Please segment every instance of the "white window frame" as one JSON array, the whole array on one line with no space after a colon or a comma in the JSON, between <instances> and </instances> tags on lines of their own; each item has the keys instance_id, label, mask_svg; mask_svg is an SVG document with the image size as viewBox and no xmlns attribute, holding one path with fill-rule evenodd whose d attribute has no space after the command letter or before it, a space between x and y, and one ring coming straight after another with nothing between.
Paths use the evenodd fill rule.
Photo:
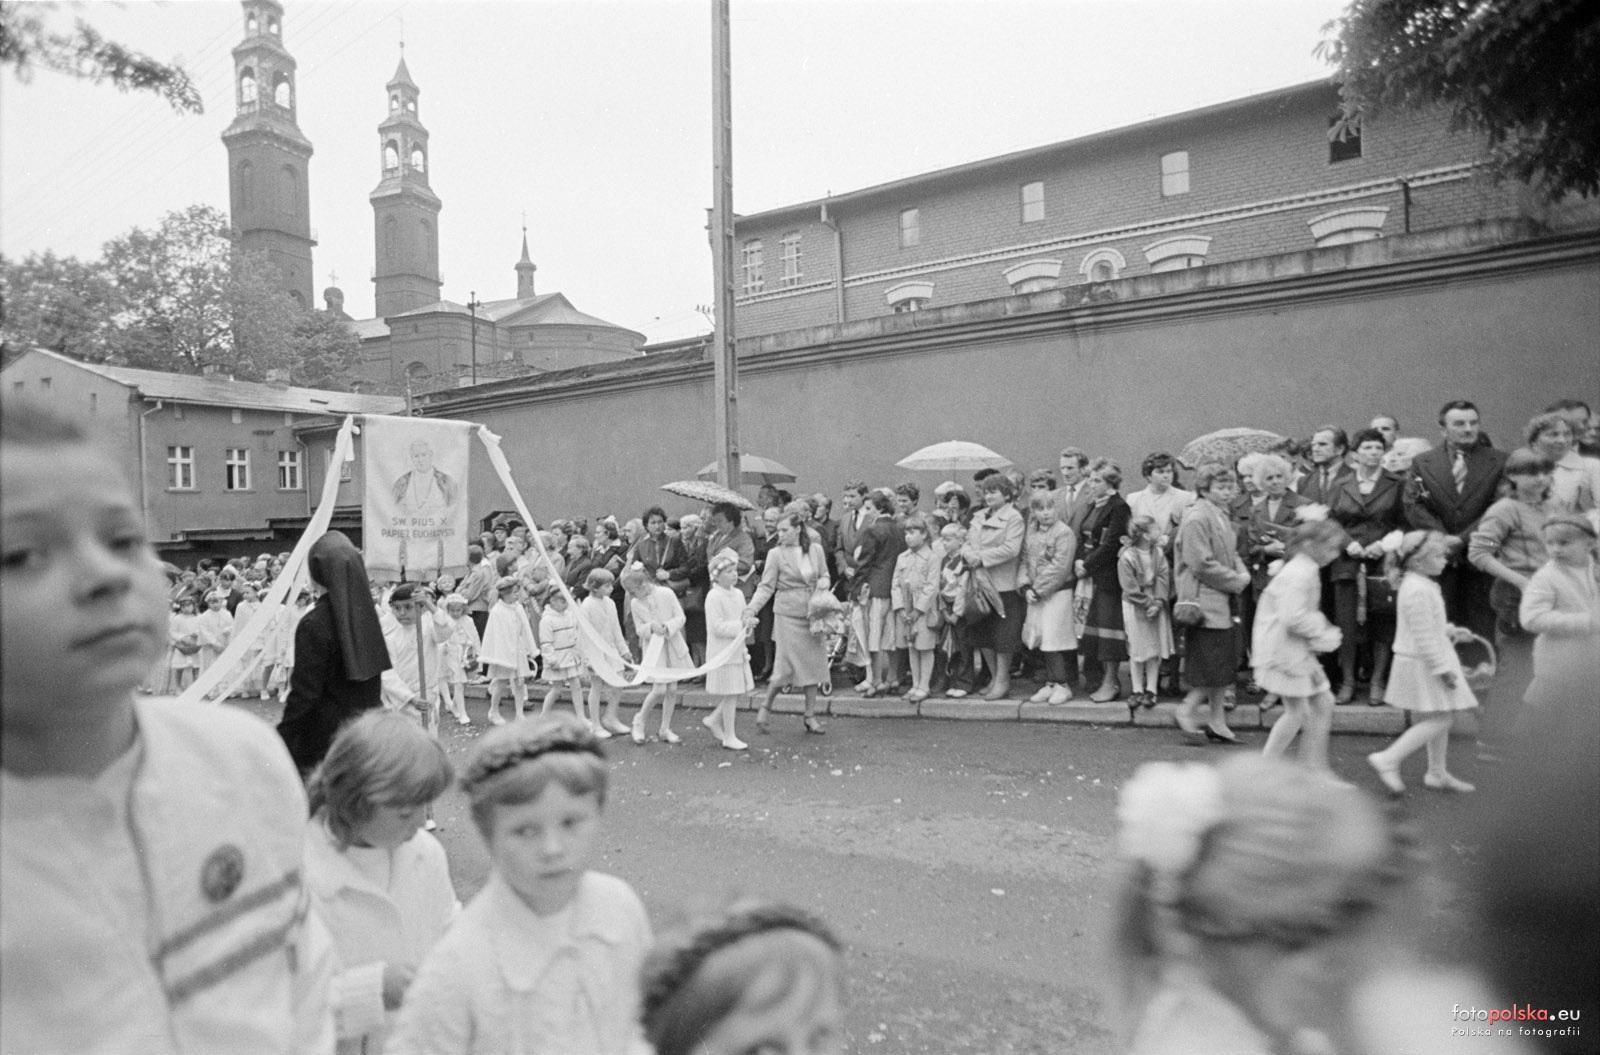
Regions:
<instances>
[{"instance_id":1,"label":"white window frame","mask_svg":"<svg viewBox=\"0 0 1600 1055\"><path fill-rule=\"evenodd\" d=\"M239 492L251 490L250 483L250 452L248 448L225 448L225 473L224 478L225 490Z\"/></svg>"},{"instance_id":2,"label":"white window frame","mask_svg":"<svg viewBox=\"0 0 1600 1055\"><path fill-rule=\"evenodd\" d=\"M1017 264L1004 270L1002 274L1011 289L1012 295L1021 295L1052 288L1058 285L1063 262L1057 259L1038 259Z\"/></svg>"},{"instance_id":3,"label":"white window frame","mask_svg":"<svg viewBox=\"0 0 1600 1055\"><path fill-rule=\"evenodd\" d=\"M746 296L762 292L764 288L763 262L762 258L763 248L761 239L750 239L744 242L741 250L742 256L743 291Z\"/></svg>"},{"instance_id":4,"label":"white window frame","mask_svg":"<svg viewBox=\"0 0 1600 1055\"><path fill-rule=\"evenodd\" d=\"M284 491L299 491L304 489L303 461L301 450L280 450L278 452L278 489Z\"/></svg>"},{"instance_id":5,"label":"white window frame","mask_svg":"<svg viewBox=\"0 0 1600 1055\"><path fill-rule=\"evenodd\" d=\"M1385 206L1363 206L1335 210L1318 215L1307 221L1310 232L1318 248L1333 246L1380 238L1389 208Z\"/></svg>"},{"instance_id":6,"label":"white window frame","mask_svg":"<svg viewBox=\"0 0 1600 1055\"><path fill-rule=\"evenodd\" d=\"M194 447L185 445L169 445L167 461L168 469L168 490L176 490L189 491L196 490L194 464Z\"/></svg>"},{"instance_id":7,"label":"white window frame","mask_svg":"<svg viewBox=\"0 0 1600 1055\"><path fill-rule=\"evenodd\" d=\"M1152 274L1203 266L1212 240L1211 236L1184 235L1162 240L1145 247L1144 254Z\"/></svg>"},{"instance_id":8,"label":"white window frame","mask_svg":"<svg viewBox=\"0 0 1600 1055\"><path fill-rule=\"evenodd\" d=\"M1160 158L1161 184L1163 198L1190 193L1190 159L1188 150L1169 152Z\"/></svg>"},{"instance_id":9,"label":"white window frame","mask_svg":"<svg viewBox=\"0 0 1600 1055\"><path fill-rule=\"evenodd\" d=\"M920 208L912 207L900 210L898 217L898 235L900 248L910 248L920 245Z\"/></svg>"},{"instance_id":10,"label":"white window frame","mask_svg":"<svg viewBox=\"0 0 1600 1055\"><path fill-rule=\"evenodd\" d=\"M802 277L801 263L802 259L801 236L800 231L791 231L783 236L780 242L782 265L781 285L786 286L798 285Z\"/></svg>"},{"instance_id":11,"label":"white window frame","mask_svg":"<svg viewBox=\"0 0 1600 1055\"><path fill-rule=\"evenodd\" d=\"M1020 202L1021 222L1027 224L1045 220L1045 202L1043 181L1033 181L1020 186Z\"/></svg>"},{"instance_id":12,"label":"white window frame","mask_svg":"<svg viewBox=\"0 0 1600 1055\"><path fill-rule=\"evenodd\" d=\"M341 483L351 482L353 478L353 461L343 461L339 468L339 479ZM334 448L325 448L325 473L331 470L334 452Z\"/></svg>"},{"instance_id":13,"label":"white window frame","mask_svg":"<svg viewBox=\"0 0 1600 1055\"><path fill-rule=\"evenodd\" d=\"M1100 247L1085 255L1079 266L1079 272L1088 281L1098 281L1093 277L1096 266L1102 263L1108 264L1112 272L1110 280L1118 279L1127 266L1125 258L1117 249L1109 247Z\"/></svg>"},{"instance_id":14,"label":"white window frame","mask_svg":"<svg viewBox=\"0 0 1600 1055\"><path fill-rule=\"evenodd\" d=\"M931 281L921 280L914 280L900 283L889 288L885 293L886 302L897 314L925 309L933 295L934 285Z\"/></svg>"}]
</instances>

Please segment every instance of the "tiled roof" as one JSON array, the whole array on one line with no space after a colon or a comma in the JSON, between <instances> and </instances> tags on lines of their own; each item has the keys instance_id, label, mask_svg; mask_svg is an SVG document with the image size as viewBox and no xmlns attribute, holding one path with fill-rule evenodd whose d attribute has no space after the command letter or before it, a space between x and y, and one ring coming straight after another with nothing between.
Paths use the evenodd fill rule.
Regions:
<instances>
[{"instance_id":1,"label":"tiled roof","mask_svg":"<svg viewBox=\"0 0 1600 1055\"><path fill-rule=\"evenodd\" d=\"M499 324L512 319L514 326L577 325L622 330L626 328L577 310L560 292L527 297L478 302L476 317ZM442 300L401 313L391 318L401 318L439 314L472 315L467 306L453 301ZM383 320L364 320L359 325Z\"/></svg>"},{"instance_id":2,"label":"tiled roof","mask_svg":"<svg viewBox=\"0 0 1600 1055\"><path fill-rule=\"evenodd\" d=\"M363 340L378 337L387 337L391 333L385 318L373 318L373 319L347 320L346 325L358 339Z\"/></svg>"},{"instance_id":3,"label":"tiled roof","mask_svg":"<svg viewBox=\"0 0 1600 1055\"><path fill-rule=\"evenodd\" d=\"M404 397L374 395L232 380L222 375L202 376L87 363L44 349L34 349L32 354L45 355L138 390L144 397L193 404L282 411L304 414L391 414L404 412Z\"/></svg>"}]
</instances>

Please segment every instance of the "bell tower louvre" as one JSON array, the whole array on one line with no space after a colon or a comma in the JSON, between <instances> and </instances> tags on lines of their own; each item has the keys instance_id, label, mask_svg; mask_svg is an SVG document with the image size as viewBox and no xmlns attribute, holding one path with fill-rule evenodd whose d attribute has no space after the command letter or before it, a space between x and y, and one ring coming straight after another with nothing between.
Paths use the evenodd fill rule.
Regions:
<instances>
[{"instance_id":1,"label":"bell tower louvre","mask_svg":"<svg viewBox=\"0 0 1600 1055\"><path fill-rule=\"evenodd\" d=\"M313 147L297 126L296 62L282 43L283 7L277 0L243 0L245 39L233 49L237 115L222 135L229 159L230 219L244 252L263 252L282 271L287 291L305 310L314 307L312 249L315 243L310 230L308 172Z\"/></svg>"},{"instance_id":2,"label":"bell tower louvre","mask_svg":"<svg viewBox=\"0 0 1600 1055\"><path fill-rule=\"evenodd\" d=\"M419 89L411 77L403 55L387 87L388 115L379 126L381 180L369 196L374 211L375 257L375 315L381 319L440 301L438 215L443 205L428 185L428 133L418 117Z\"/></svg>"}]
</instances>

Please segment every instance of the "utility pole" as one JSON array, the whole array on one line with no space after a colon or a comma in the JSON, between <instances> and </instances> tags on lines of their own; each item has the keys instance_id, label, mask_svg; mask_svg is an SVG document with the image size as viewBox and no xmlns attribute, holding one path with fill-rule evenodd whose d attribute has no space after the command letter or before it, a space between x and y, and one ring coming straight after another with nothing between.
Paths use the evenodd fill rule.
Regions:
<instances>
[{"instance_id":1,"label":"utility pole","mask_svg":"<svg viewBox=\"0 0 1600 1055\"><path fill-rule=\"evenodd\" d=\"M738 377L735 341L733 251L734 229L732 183L730 0L712 0L713 136L714 191L711 226L714 279L713 355L714 359L714 421L718 478L722 485L736 490L740 483L740 459L737 402Z\"/></svg>"},{"instance_id":2,"label":"utility pole","mask_svg":"<svg viewBox=\"0 0 1600 1055\"><path fill-rule=\"evenodd\" d=\"M477 382L476 327L476 310L479 305L474 291L469 291L469 310L471 317L471 383L475 386Z\"/></svg>"}]
</instances>

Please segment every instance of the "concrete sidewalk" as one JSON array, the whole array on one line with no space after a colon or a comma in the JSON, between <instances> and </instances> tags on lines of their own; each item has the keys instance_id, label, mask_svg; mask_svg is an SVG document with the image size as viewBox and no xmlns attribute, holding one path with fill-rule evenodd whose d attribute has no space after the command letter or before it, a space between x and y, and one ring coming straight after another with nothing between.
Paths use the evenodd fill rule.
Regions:
<instances>
[{"instance_id":1,"label":"concrete sidewalk","mask_svg":"<svg viewBox=\"0 0 1600 1055\"><path fill-rule=\"evenodd\" d=\"M935 696L917 704L895 697L864 698L851 687L839 686L831 697L819 695L816 709L819 716L1033 722L1175 730L1176 702L1163 702L1151 709L1131 709L1125 702L1095 703L1082 696L1059 706L1026 702L1036 687L1031 683L1017 682L1013 698L989 701L973 695L958 700ZM1333 732L1394 737L1408 726L1408 712L1387 706L1371 707L1361 703L1335 707ZM1269 730L1284 712L1281 705L1264 711L1254 703L1241 703L1227 715L1229 727L1241 731ZM684 687L682 706L697 710L709 709L714 703L702 686L691 684ZM772 709L778 714L800 714L804 708L800 692L780 694ZM529 703L537 707L550 687L544 682L529 682ZM767 687L760 686L740 704L739 710L754 712ZM636 706L644 699L644 689L623 689L622 702ZM468 685L467 698L479 701L487 700L486 686ZM1458 721L1455 735L1474 735L1475 722L1469 719ZM510 705L509 698L501 700L503 709ZM569 702L563 689L561 704Z\"/></svg>"}]
</instances>

